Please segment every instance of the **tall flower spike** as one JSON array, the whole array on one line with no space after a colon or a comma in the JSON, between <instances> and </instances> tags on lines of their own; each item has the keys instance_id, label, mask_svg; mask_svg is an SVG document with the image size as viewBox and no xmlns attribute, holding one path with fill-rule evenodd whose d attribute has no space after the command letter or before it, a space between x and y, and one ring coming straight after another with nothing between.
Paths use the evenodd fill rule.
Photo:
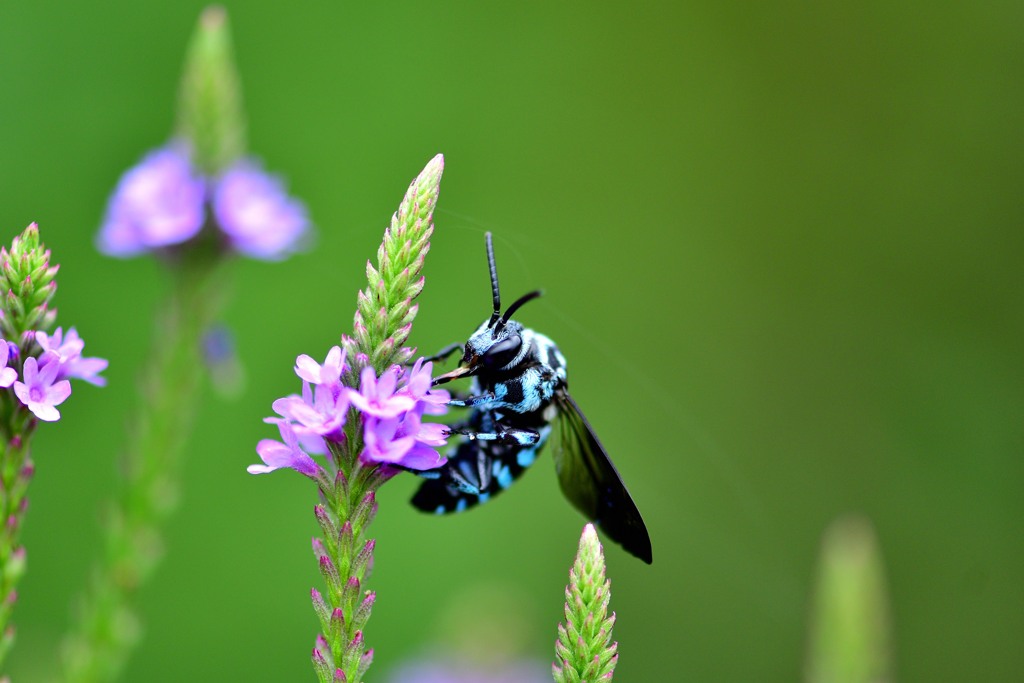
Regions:
<instances>
[{"instance_id":1,"label":"tall flower spike","mask_svg":"<svg viewBox=\"0 0 1024 683\"><path fill-rule=\"evenodd\" d=\"M873 529L865 518L851 516L834 521L825 533L820 556L805 673L806 683L875 683L891 680L888 604L881 558Z\"/></svg>"},{"instance_id":2,"label":"tall flower spike","mask_svg":"<svg viewBox=\"0 0 1024 683\"><path fill-rule=\"evenodd\" d=\"M232 252L270 261L293 253L309 226L303 208L284 194L280 181L263 173L256 162L245 157L245 125L242 114L239 81L233 61L226 12L213 7L202 13L185 58L174 140L125 175L109 203L98 241L101 251L119 257L155 252L161 256L172 282L169 294L157 312L157 328L130 424L132 428L122 454L120 490L110 505L105 541L90 585L86 588L70 635L65 641L63 662L66 681L109 681L118 675L138 639L136 631L120 627L135 616L135 595L161 560L161 527L176 506L181 462L199 404L197 393L205 373L201 342L225 303L226 256ZM302 449L303 434L288 433L300 444L265 444L261 451L264 461L255 471L292 466L314 477L320 470ZM65 367L87 377L95 375L94 363Z\"/></svg>"},{"instance_id":3,"label":"tall flower spike","mask_svg":"<svg viewBox=\"0 0 1024 683\"><path fill-rule=\"evenodd\" d=\"M413 302L423 288L424 280L421 273L433 230L432 216L439 194L439 188L444 165L443 155L437 154L426 166L409 187L385 234L378 251L376 269L368 260L366 269L369 286L358 295L354 326L355 337L342 339L350 358L356 359L363 353L379 376L392 364L404 364L412 358L413 350L403 346L408 338L418 308Z\"/></svg>"},{"instance_id":4,"label":"tall flower spike","mask_svg":"<svg viewBox=\"0 0 1024 683\"><path fill-rule=\"evenodd\" d=\"M373 565L374 540L366 535L377 508L376 490L402 469L431 469L446 462L436 449L444 444L448 433L442 425L422 423L421 416L444 413L448 392L431 390L430 364L419 361L410 372L397 365L411 358L412 350L404 348L417 307L412 302L423 287L422 269L432 230L431 217L438 195L444 157L437 155L411 185L385 234L378 255L378 268L367 265L369 285L359 295L353 337L342 336L342 347L333 347L322 365L306 354L296 358L295 372L303 382L302 396L288 396L272 404L280 417L267 420L280 425L285 444L264 440L257 449L265 464L249 467L253 474L281 468L292 468L317 481L320 503L313 508L324 537L313 540L314 553L328 589L324 594L314 591L314 607L322 629L313 652L314 668L321 683L341 680L360 683L374 656L363 637L377 594L364 591ZM323 469L305 454L317 454L328 451Z\"/></svg>"},{"instance_id":5,"label":"tall flower spike","mask_svg":"<svg viewBox=\"0 0 1024 683\"><path fill-rule=\"evenodd\" d=\"M51 337L47 333L55 322L56 310L49 306L56 289L57 266L50 264L50 253L41 242L37 226L32 224L12 241L11 248L0 248L0 337L0 389L0 418L0 521L0 621L0 665L13 643L14 629L9 620L17 598L16 588L26 568L26 550L20 543L20 533L28 502L26 495L34 470L30 449L31 438L41 422L52 422L61 418L57 407L71 394L70 376L100 385L105 380L97 374L106 367L105 359L80 357L85 344L72 327L65 336L61 327Z\"/></svg>"},{"instance_id":6,"label":"tall flower spike","mask_svg":"<svg viewBox=\"0 0 1024 683\"><path fill-rule=\"evenodd\" d=\"M608 606L610 599L610 581L606 579L603 551L594 526L588 523L584 528L575 562L570 572L570 580L566 590L565 623L559 625L555 649L557 658L553 666L553 675L556 683L593 683L600 680L611 680L618 657L617 644L611 641L615 615L608 616Z\"/></svg>"}]
</instances>

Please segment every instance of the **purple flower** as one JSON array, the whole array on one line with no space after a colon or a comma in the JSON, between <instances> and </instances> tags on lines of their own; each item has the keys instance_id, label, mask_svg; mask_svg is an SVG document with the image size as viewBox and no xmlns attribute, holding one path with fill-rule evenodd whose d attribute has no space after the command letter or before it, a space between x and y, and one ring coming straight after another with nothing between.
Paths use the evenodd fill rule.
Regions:
<instances>
[{"instance_id":1,"label":"purple flower","mask_svg":"<svg viewBox=\"0 0 1024 683\"><path fill-rule=\"evenodd\" d=\"M345 438L342 429L345 423L349 406L349 393L344 391L334 391L330 385L319 385L311 389L310 384L304 380L302 396L289 396L273 402L273 409L280 415L296 424L296 430L301 436L312 435L339 442Z\"/></svg>"},{"instance_id":2,"label":"purple flower","mask_svg":"<svg viewBox=\"0 0 1024 683\"><path fill-rule=\"evenodd\" d=\"M432 661L420 661L406 664L393 672L388 680L392 683L550 683L551 679L550 667L538 662L522 662L506 666L490 666L485 668L462 662Z\"/></svg>"},{"instance_id":3,"label":"purple flower","mask_svg":"<svg viewBox=\"0 0 1024 683\"><path fill-rule=\"evenodd\" d=\"M297 436L293 429L291 424L284 420L278 420L278 424L283 443L270 439L264 439L259 442L256 449L264 465L255 464L248 466L247 471L252 474L268 473L281 468L290 468L309 477L315 477L320 470L320 466L307 454L300 448Z\"/></svg>"},{"instance_id":4,"label":"purple flower","mask_svg":"<svg viewBox=\"0 0 1024 683\"><path fill-rule=\"evenodd\" d=\"M213 209L219 225L235 250L252 257L265 260L281 260L299 248L309 229L309 224L304 206L286 193L280 180L275 176L265 173L253 161L242 161L227 171L216 184L213 194Z\"/></svg>"},{"instance_id":5,"label":"purple flower","mask_svg":"<svg viewBox=\"0 0 1024 683\"><path fill-rule=\"evenodd\" d=\"M108 204L107 211L98 239L98 249L110 256L129 257L154 249L184 242L198 234L204 222L205 181L193 170L184 146L171 144L149 154L136 166L124 174Z\"/></svg>"},{"instance_id":6,"label":"purple flower","mask_svg":"<svg viewBox=\"0 0 1024 683\"><path fill-rule=\"evenodd\" d=\"M286 194L279 179L262 171L253 159L242 159L216 179L205 177L193 166L186 143L173 142L150 153L135 167L124 174L108 204L107 212L97 239L98 248L110 256L127 257L186 242L200 233L210 212L232 249L248 256L266 260L280 260L298 250L311 229L303 205Z\"/></svg>"},{"instance_id":7,"label":"purple flower","mask_svg":"<svg viewBox=\"0 0 1024 683\"><path fill-rule=\"evenodd\" d=\"M60 414L56 407L69 397L71 390L70 382L66 380L56 381L60 365L59 356L52 352L46 352L41 356L42 364L36 358L30 357L25 360L23 374L24 382L14 382L14 392L22 403L41 420L50 422L59 420Z\"/></svg>"},{"instance_id":8,"label":"purple flower","mask_svg":"<svg viewBox=\"0 0 1024 683\"><path fill-rule=\"evenodd\" d=\"M359 392L351 391L350 398L353 405L366 415L384 419L393 418L412 409L416 404L416 400L406 392L396 392L399 375L397 368L390 368L384 371L378 380L372 367L367 367L362 370Z\"/></svg>"},{"instance_id":9,"label":"purple flower","mask_svg":"<svg viewBox=\"0 0 1024 683\"><path fill-rule=\"evenodd\" d=\"M81 379L97 386L105 386L106 382L105 378L99 377L98 373L106 369L109 363L106 359L98 358L85 358L81 356L84 347L84 343L73 326L69 329L65 335L59 326L51 336L41 331L35 333L35 339L45 353L53 353L57 355L59 360L58 379L73 378Z\"/></svg>"},{"instance_id":10,"label":"purple flower","mask_svg":"<svg viewBox=\"0 0 1024 683\"><path fill-rule=\"evenodd\" d=\"M330 388L334 394L342 391L341 375L347 368L345 351L339 346L334 346L330 350L322 366L308 355L302 354L296 358L295 373L302 379L311 384Z\"/></svg>"},{"instance_id":11,"label":"purple flower","mask_svg":"<svg viewBox=\"0 0 1024 683\"><path fill-rule=\"evenodd\" d=\"M446 463L447 458L439 454L435 447L446 444L447 430L443 424L422 424L417 413L411 410L401 417L379 419L368 416L364 418L363 436L365 446L360 458L366 463L392 464L415 470L424 470L436 468Z\"/></svg>"},{"instance_id":12,"label":"purple flower","mask_svg":"<svg viewBox=\"0 0 1024 683\"><path fill-rule=\"evenodd\" d=\"M414 445L415 439L411 436L400 437L397 433L401 421L396 417L382 420L367 416L364 427L364 449L361 456L364 462L406 465L402 460Z\"/></svg>"},{"instance_id":13,"label":"purple flower","mask_svg":"<svg viewBox=\"0 0 1024 683\"><path fill-rule=\"evenodd\" d=\"M0 338L0 368L0 388L6 388L11 386L17 379L17 371L13 368L7 366L10 356L10 345L4 340Z\"/></svg>"},{"instance_id":14,"label":"purple flower","mask_svg":"<svg viewBox=\"0 0 1024 683\"><path fill-rule=\"evenodd\" d=\"M413 399L417 401L416 410L421 414L441 415L447 413L447 405L450 398L449 391L431 388L432 378L432 362L423 363L423 358L419 358L411 369L407 372L404 378L406 391Z\"/></svg>"}]
</instances>

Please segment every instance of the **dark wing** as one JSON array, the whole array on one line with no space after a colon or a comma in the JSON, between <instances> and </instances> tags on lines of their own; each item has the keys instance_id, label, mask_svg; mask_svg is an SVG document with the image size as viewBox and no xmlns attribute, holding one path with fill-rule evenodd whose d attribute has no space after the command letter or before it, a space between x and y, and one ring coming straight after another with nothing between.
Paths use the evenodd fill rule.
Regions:
<instances>
[{"instance_id":1,"label":"dark wing","mask_svg":"<svg viewBox=\"0 0 1024 683\"><path fill-rule=\"evenodd\" d=\"M652 550L649 536L641 515L607 453L580 409L565 389L556 392L555 399L559 410L560 438L554 453L556 469L562 491L577 510L598 524L608 537L617 542L630 553L649 564L652 563Z\"/></svg>"}]
</instances>

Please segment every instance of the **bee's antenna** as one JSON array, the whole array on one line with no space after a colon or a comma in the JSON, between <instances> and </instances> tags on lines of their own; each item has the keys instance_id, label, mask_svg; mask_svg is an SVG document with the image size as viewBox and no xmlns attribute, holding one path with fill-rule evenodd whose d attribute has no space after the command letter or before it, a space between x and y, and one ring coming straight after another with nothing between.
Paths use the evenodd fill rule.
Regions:
<instances>
[{"instance_id":1,"label":"bee's antenna","mask_svg":"<svg viewBox=\"0 0 1024 683\"><path fill-rule=\"evenodd\" d=\"M485 232L485 238L488 262L492 289L493 311L492 315L488 324L489 328L494 327L495 323L499 320L501 308L499 286L493 249L491 232Z\"/></svg>"},{"instance_id":2,"label":"bee's antenna","mask_svg":"<svg viewBox=\"0 0 1024 683\"><path fill-rule=\"evenodd\" d=\"M542 290L536 290L521 297L510 305L500 320L500 326L504 326L515 312L524 304L542 295Z\"/></svg>"}]
</instances>

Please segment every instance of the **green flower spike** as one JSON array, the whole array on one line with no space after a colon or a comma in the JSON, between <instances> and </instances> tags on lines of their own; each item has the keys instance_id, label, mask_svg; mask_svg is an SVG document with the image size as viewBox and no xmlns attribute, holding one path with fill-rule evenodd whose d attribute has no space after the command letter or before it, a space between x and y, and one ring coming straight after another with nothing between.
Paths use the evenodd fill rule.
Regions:
<instances>
[{"instance_id":1,"label":"green flower spike","mask_svg":"<svg viewBox=\"0 0 1024 683\"><path fill-rule=\"evenodd\" d=\"M49 332L55 323L56 311L48 306L57 288L55 278L59 266L50 266L50 253L40 241L37 225L33 222L18 236L14 238L10 249L0 247L0 291L5 297L0 303L3 313L0 323L0 336L23 347L26 352L35 342L25 340L26 333L38 331Z\"/></svg>"},{"instance_id":2,"label":"green flower spike","mask_svg":"<svg viewBox=\"0 0 1024 683\"><path fill-rule=\"evenodd\" d=\"M32 385L38 358L43 349L37 341L35 332L50 332L55 322L56 310L49 305L57 287L55 277L59 267L50 263L50 253L41 242L37 226L33 223L14 239L9 249L0 247L0 345L0 368L3 378L0 393L0 519L4 520L0 527L0 665L13 645L15 631L10 622L17 595L16 589L26 570L26 550L19 540L28 504L27 491L34 469L30 448L30 442L40 422L60 419L54 404L63 402L70 391L69 383L63 380L57 383L63 396L55 403L46 404L47 398L40 400L31 394L40 388L27 390L23 383L19 394L17 379ZM65 363L62 358L48 363ZM17 345L18 351L13 351L9 344ZM84 377L70 372L67 376Z\"/></svg>"},{"instance_id":3,"label":"green flower spike","mask_svg":"<svg viewBox=\"0 0 1024 683\"><path fill-rule=\"evenodd\" d=\"M432 214L437 201L444 162L443 155L437 154L410 185L398 210L393 216L377 254L377 268L367 261L368 287L358 295L353 338L342 338L350 360L355 361L354 378L360 369L358 359L365 356L379 376L389 365L410 361L414 350L403 346L409 335L418 307L413 301L423 289L424 279L421 274L433 229Z\"/></svg>"},{"instance_id":4,"label":"green flower spike","mask_svg":"<svg viewBox=\"0 0 1024 683\"><path fill-rule=\"evenodd\" d=\"M35 470L28 445L38 423L18 401L10 390L0 390L0 513L4 522L0 527L0 665L13 645L15 631L10 621L17 596L16 589L26 570L26 550L20 543L20 534L28 500L26 496L28 486ZM59 266L50 266L50 253L41 242L37 225L33 223L14 239L9 250L5 247L0 249L0 332L4 340L18 344L21 349L21 361L11 358L8 362L17 369L30 352L38 350L34 335L36 331L49 332L55 321L57 311L49 306L57 287L55 277Z\"/></svg>"},{"instance_id":5,"label":"green flower spike","mask_svg":"<svg viewBox=\"0 0 1024 683\"><path fill-rule=\"evenodd\" d=\"M617 643L611 641L615 615L608 616L608 606L610 599L610 581L606 579L603 551L594 526L588 523L584 528L575 562L570 571L570 580L566 590L565 623L559 625L555 648L557 660L553 665L554 680L558 683L590 683L611 680L617 660Z\"/></svg>"},{"instance_id":6,"label":"green flower spike","mask_svg":"<svg viewBox=\"0 0 1024 683\"><path fill-rule=\"evenodd\" d=\"M806 683L884 683L891 680L888 607L882 563L875 535L869 522L863 517L845 517L834 522L825 533L819 563L817 585L811 617L811 629L805 675Z\"/></svg>"},{"instance_id":7,"label":"green flower spike","mask_svg":"<svg viewBox=\"0 0 1024 683\"><path fill-rule=\"evenodd\" d=\"M205 174L214 176L243 155L246 147L246 126L242 107L240 81L235 67L227 15L223 8L214 6L206 9L202 14L187 53L180 90L176 136L191 143L194 163Z\"/></svg>"}]
</instances>

